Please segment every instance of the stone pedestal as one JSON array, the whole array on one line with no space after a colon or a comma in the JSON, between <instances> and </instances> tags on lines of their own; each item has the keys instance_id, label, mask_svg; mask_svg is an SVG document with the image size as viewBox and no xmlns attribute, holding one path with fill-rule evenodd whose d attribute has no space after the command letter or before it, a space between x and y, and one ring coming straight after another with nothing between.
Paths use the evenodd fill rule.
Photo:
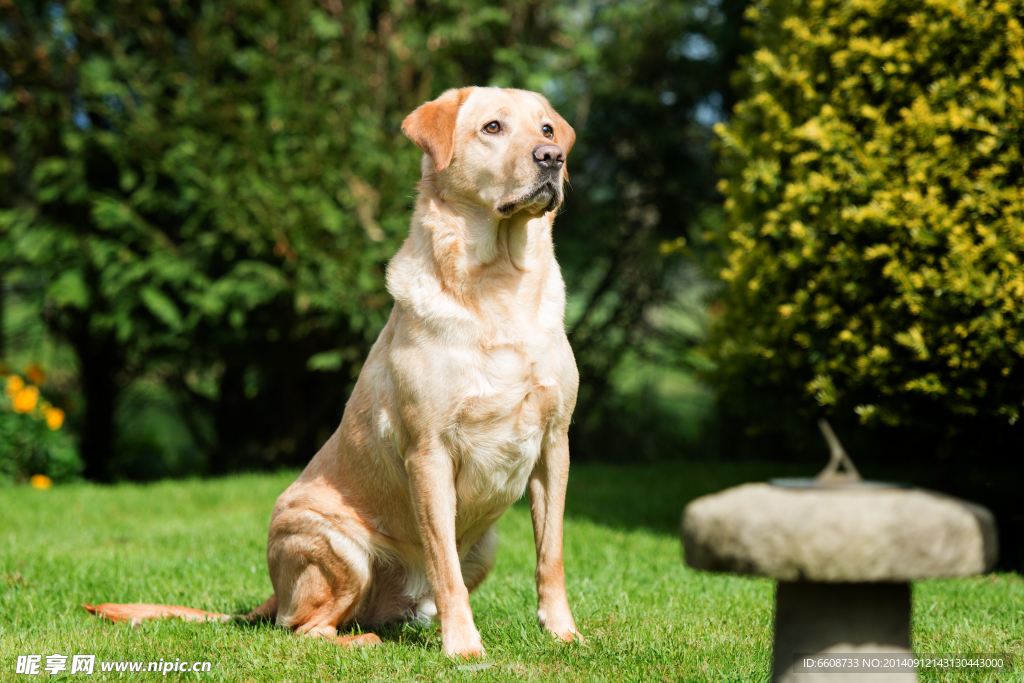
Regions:
<instances>
[{"instance_id":1,"label":"stone pedestal","mask_svg":"<svg viewBox=\"0 0 1024 683\"><path fill-rule=\"evenodd\" d=\"M917 680L915 673L795 673L793 663L795 654L910 653L910 580L969 575L991 570L997 555L994 519L986 508L923 490L863 485L828 489L779 487L766 484L748 484L695 500L684 510L682 532L686 563L698 569L765 576L777 579L773 681L792 683L867 681L871 683L909 683Z\"/></svg>"},{"instance_id":2,"label":"stone pedestal","mask_svg":"<svg viewBox=\"0 0 1024 683\"><path fill-rule=\"evenodd\" d=\"M774 680L790 683L842 683L856 679L857 674L816 673L793 673L795 654L838 654L911 653L911 591L908 583L857 583L779 582L777 586L773 658ZM914 673L873 673L865 676L874 683L911 683L917 679Z\"/></svg>"}]
</instances>

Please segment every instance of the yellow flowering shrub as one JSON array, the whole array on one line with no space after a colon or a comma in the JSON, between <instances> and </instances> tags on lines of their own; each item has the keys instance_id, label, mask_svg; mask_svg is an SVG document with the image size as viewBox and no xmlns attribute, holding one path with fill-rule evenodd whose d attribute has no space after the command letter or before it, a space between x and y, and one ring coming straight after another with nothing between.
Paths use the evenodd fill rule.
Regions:
<instances>
[{"instance_id":1,"label":"yellow flowering shrub","mask_svg":"<svg viewBox=\"0 0 1024 683\"><path fill-rule=\"evenodd\" d=\"M773 420L771 406L750 405L754 397L772 397L772 406L788 411L821 412L873 424L909 426L989 418L1013 424L1024 409L1024 136L1024 0L759 0L747 10L757 48L738 75L746 94L728 125L719 125L725 177L720 184L729 220L723 239L726 257L720 274L726 284L720 313L713 322L712 346L724 399Z\"/></svg>"},{"instance_id":2,"label":"yellow flowering shrub","mask_svg":"<svg viewBox=\"0 0 1024 683\"><path fill-rule=\"evenodd\" d=\"M40 388L31 382L42 382L46 376L38 366L28 366L24 378L18 374L0 375L0 386L4 387L0 399L0 483L29 480L35 488L48 488L52 481L73 478L81 471L81 464L72 440L63 428L66 413L42 398Z\"/></svg>"}]
</instances>

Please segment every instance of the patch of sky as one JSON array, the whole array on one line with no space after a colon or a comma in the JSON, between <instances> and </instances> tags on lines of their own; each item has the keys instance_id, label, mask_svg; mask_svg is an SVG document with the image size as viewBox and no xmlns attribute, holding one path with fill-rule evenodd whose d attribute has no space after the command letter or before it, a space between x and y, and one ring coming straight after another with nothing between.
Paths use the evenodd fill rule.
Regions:
<instances>
[{"instance_id":1,"label":"patch of sky","mask_svg":"<svg viewBox=\"0 0 1024 683\"><path fill-rule=\"evenodd\" d=\"M593 14L595 10L589 3L574 3L571 5L564 5L556 8L556 13L561 22L566 28L583 29L587 24L593 20Z\"/></svg>"},{"instance_id":2,"label":"patch of sky","mask_svg":"<svg viewBox=\"0 0 1024 683\"><path fill-rule=\"evenodd\" d=\"M713 25L719 25L723 22L725 18L724 14L720 11L722 0L705 0L705 2L695 5L692 10L693 16L698 22L708 22Z\"/></svg>"},{"instance_id":3,"label":"patch of sky","mask_svg":"<svg viewBox=\"0 0 1024 683\"><path fill-rule=\"evenodd\" d=\"M606 45L614 42L617 36L614 30L605 26L600 26L595 28L592 34L592 38L595 44L600 45Z\"/></svg>"},{"instance_id":4,"label":"patch of sky","mask_svg":"<svg viewBox=\"0 0 1024 683\"><path fill-rule=\"evenodd\" d=\"M693 117L696 122L702 126L711 127L720 122L725 120L724 109L723 111L724 103L722 95L717 92L712 92L698 102L693 109Z\"/></svg>"},{"instance_id":5,"label":"patch of sky","mask_svg":"<svg viewBox=\"0 0 1024 683\"><path fill-rule=\"evenodd\" d=\"M112 112L120 113L124 112L124 105L120 98L113 94L109 93L105 93L102 97L103 101Z\"/></svg>"},{"instance_id":6,"label":"patch of sky","mask_svg":"<svg viewBox=\"0 0 1024 683\"><path fill-rule=\"evenodd\" d=\"M236 67L242 71L246 71L250 65L251 59L247 50L238 50L233 55L233 60ZM326 61L331 57L331 52L330 48L325 46L326 47L321 48L318 54L319 59Z\"/></svg>"},{"instance_id":7,"label":"patch of sky","mask_svg":"<svg viewBox=\"0 0 1024 683\"><path fill-rule=\"evenodd\" d=\"M50 30L53 37L62 43L67 51L71 51L77 48L77 38L71 30L67 21L65 11L63 5L55 3L50 6L49 11L51 22L51 26Z\"/></svg>"},{"instance_id":8,"label":"patch of sky","mask_svg":"<svg viewBox=\"0 0 1024 683\"><path fill-rule=\"evenodd\" d=\"M84 108L77 106L73 109L72 116L72 121L75 126L81 130L88 130L92 125L89 117Z\"/></svg>"},{"instance_id":9,"label":"patch of sky","mask_svg":"<svg viewBox=\"0 0 1024 683\"><path fill-rule=\"evenodd\" d=\"M566 95L564 84L560 81L555 79L547 79L542 85L540 91L552 102L557 102L561 103L565 101Z\"/></svg>"},{"instance_id":10,"label":"patch of sky","mask_svg":"<svg viewBox=\"0 0 1024 683\"><path fill-rule=\"evenodd\" d=\"M712 60L717 57L717 50L713 42L703 34L697 33L686 33L669 47L667 55L670 59L677 59L682 56L691 61L701 61Z\"/></svg>"}]
</instances>

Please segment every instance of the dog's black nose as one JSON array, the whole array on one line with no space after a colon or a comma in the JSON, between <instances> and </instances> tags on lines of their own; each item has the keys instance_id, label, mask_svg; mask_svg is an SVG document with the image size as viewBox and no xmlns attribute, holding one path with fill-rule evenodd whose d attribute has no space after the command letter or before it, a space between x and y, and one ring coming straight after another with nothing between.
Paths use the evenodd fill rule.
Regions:
<instances>
[{"instance_id":1,"label":"dog's black nose","mask_svg":"<svg viewBox=\"0 0 1024 683\"><path fill-rule=\"evenodd\" d=\"M533 156L536 162L542 167L555 170L560 169L564 165L565 157L563 150L558 145L552 144L543 144L533 149Z\"/></svg>"}]
</instances>

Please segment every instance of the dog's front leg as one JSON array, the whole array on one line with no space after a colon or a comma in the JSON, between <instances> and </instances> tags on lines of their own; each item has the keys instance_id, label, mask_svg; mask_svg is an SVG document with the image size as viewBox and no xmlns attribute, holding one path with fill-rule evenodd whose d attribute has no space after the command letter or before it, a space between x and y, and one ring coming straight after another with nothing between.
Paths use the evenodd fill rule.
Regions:
<instances>
[{"instance_id":1,"label":"dog's front leg","mask_svg":"<svg viewBox=\"0 0 1024 683\"><path fill-rule=\"evenodd\" d=\"M568 436L564 433L545 447L529 481L529 493L537 556L536 580L538 595L538 616L542 625L553 634L565 641L580 640L568 602L565 586L565 577L563 561L563 523L564 505L569 465Z\"/></svg>"},{"instance_id":2,"label":"dog's front leg","mask_svg":"<svg viewBox=\"0 0 1024 683\"><path fill-rule=\"evenodd\" d=\"M469 601L469 593L462 576L455 535L456 497L453 460L441 445L427 448L417 448L406 456L406 465L421 540L424 546L428 575L434 589L436 605L441 626L443 650L447 655L468 657L483 656L484 652L479 634L475 627Z\"/></svg>"}]
</instances>

